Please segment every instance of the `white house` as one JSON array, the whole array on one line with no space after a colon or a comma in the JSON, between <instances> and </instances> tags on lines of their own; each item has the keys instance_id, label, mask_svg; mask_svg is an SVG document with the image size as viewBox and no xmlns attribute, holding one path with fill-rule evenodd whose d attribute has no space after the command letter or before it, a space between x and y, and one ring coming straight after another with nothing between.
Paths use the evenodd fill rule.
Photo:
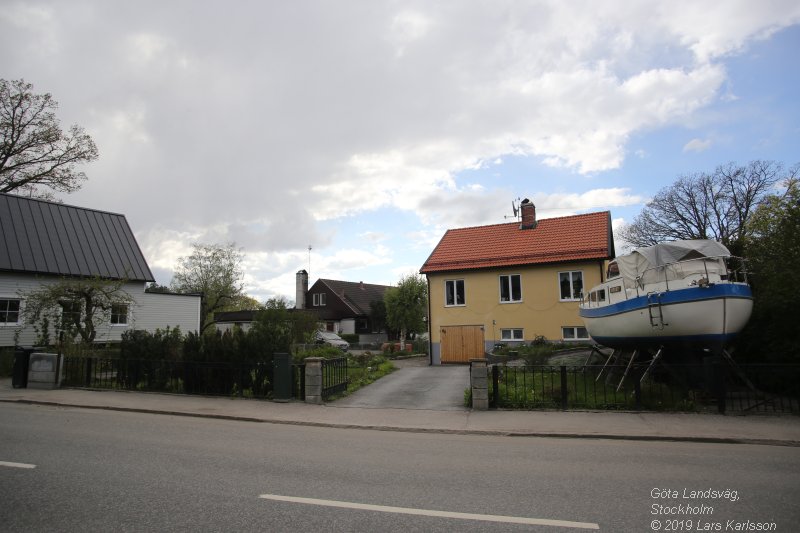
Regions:
<instances>
[{"instance_id":1,"label":"white house","mask_svg":"<svg viewBox=\"0 0 800 533\"><path fill-rule=\"evenodd\" d=\"M0 193L0 346L31 345L36 342L37 335L34 329L24 323L25 293L44 284L55 283L64 278L96 277L112 280L126 280L124 290L135 300L131 306L120 306L112 311L109 323L97 327L96 342L119 341L123 332L134 328L154 332L157 328L178 327L184 332L198 331L200 322L200 295L145 293L146 284L154 278L124 215Z\"/></svg>"}]
</instances>

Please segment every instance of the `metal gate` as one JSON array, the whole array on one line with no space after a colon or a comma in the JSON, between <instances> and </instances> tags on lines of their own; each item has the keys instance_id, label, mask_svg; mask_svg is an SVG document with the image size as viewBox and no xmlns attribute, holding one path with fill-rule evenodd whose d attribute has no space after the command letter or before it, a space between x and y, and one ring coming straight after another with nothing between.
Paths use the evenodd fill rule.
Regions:
<instances>
[{"instance_id":1,"label":"metal gate","mask_svg":"<svg viewBox=\"0 0 800 533\"><path fill-rule=\"evenodd\" d=\"M474 326L466 325L464 326L447 326L441 327L440 333L441 337L441 363L468 363L470 359L485 358L484 331L484 326Z\"/></svg>"}]
</instances>

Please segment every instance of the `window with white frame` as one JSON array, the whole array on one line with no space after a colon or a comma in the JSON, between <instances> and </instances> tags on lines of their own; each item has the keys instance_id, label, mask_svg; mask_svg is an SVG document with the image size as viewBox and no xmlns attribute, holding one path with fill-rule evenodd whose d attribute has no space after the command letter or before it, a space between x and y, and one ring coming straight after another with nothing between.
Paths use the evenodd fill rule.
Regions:
<instances>
[{"instance_id":1,"label":"window with white frame","mask_svg":"<svg viewBox=\"0 0 800 533\"><path fill-rule=\"evenodd\" d=\"M465 305L465 283L463 279L456 280L445 280L445 306L461 306Z\"/></svg>"},{"instance_id":2,"label":"window with white frame","mask_svg":"<svg viewBox=\"0 0 800 533\"><path fill-rule=\"evenodd\" d=\"M583 275L582 271L568 271L559 273L560 300L565 301L579 300L583 289Z\"/></svg>"},{"instance_id":3,"label":"window with white frame","mask_svg":"<svg viewBox=\"0 0 800 533\"><path fill-rule=\"evenodd\" d=\"M500 302L519 302L522 300L521 291L521 275L515 274L513 275L502 275L499 277L500 283Z\"/></svg>"},{"instance_id":4,"label":"window with white frame","mask_svg":"<svg viewBox=\"0 0 800 533\"><path fill-rule=\"evenodd\" d=\"M20 313L20 306L21 300L19 299L5 298L0 298L0 325L15 325L19 323Z\"/></svg>"},{"instance_id":5,"label":"window with white frame","mask_svg":"<svg viewBox=\"0 0 800 533\"><path fill-rule=\"evenodd\" d=\"M585 327L579 326L575 327L572 326L568 327L562 327L562 334L563 340L568 341L589 340L588 332Z\"/></svg>"},{"instance_id":6,"label":"window with white frame","mask_svg":"<svg viewBox=\"0 0 800 533\"><path fill-rule=\"evenodd\" d=\"M111 308L111 312L110 323L113 325L127 325L128 311L128 306L123 304L114 304Z\"/></svg>"},{"instance_id":7,"label":"window with white frame","mask_svg":"<svg viewBox=\"0 0 800 533\"><path fill-rule=\"evenodd\" d=\"M523 333L523 329L501 329L501 340L508 341L522 341L524 338Z\"/></svg>"},{"instance_id":8,"label":"window with white frame","mask_svg":"<svg viewBox=\"0 0 800 533\"><path fill-rule=\"evenodd\" d=\"M313 306L326 306L326 293L314 293L313 296Z\"/></svg>"}]
</instances>

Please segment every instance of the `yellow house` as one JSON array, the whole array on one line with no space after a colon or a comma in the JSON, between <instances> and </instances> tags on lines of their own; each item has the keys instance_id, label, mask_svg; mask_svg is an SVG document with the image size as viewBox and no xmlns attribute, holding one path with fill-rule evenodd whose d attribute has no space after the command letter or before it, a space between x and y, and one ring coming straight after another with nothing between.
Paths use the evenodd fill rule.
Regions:
<instances>
[{"instance_id":1,"label":"yellow house","mask_svg":"<svg viewBox=\"0 0 800 533\"><path fill-rule=\"evenodd\" d=\"M604 263L615 255L610 213L606 211L537 221L534 203L526 199L521 204L521 222L455 229L448 230L420 270L427 277L429 293L429 329L432 364L468 362L471 358L482 358L497 343L511 344L529 342L538 337L559 341L590 340L577 311L584 286L588 289L604 280Z\"/></svg>"}]
</instances>

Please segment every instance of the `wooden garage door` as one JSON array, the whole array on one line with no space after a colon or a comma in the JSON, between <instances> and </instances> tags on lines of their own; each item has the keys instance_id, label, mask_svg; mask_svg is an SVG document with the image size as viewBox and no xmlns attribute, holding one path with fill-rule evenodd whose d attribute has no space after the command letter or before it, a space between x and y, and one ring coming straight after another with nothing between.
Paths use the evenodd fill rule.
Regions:
<instances>
[{"instance_id":1,"label":"wooden garage door","mask_svg":"<svg viewBox=\"0 0 800 533\"><path fill-rule=\"evenodd\" d=\"M441 328L440 332L441 336L441 363L468 363L470 359L485 358L484 335L484 330L483 326L446 326Z\"/></svg>"}]
</instances>

